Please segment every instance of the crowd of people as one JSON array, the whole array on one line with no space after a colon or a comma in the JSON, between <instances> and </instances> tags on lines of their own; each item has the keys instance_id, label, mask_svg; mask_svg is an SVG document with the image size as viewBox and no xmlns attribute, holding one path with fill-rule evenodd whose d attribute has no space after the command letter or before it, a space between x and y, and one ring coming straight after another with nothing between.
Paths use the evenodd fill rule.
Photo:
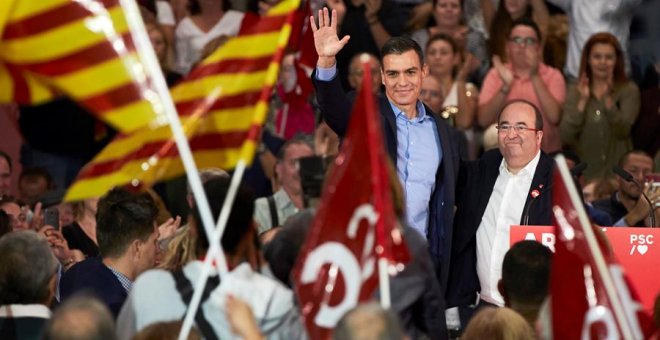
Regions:
<instances>
[{"instance_id":1,"label":"crowd of people","mask_svg":"<svg viewBox=\"0 0 660 340\"><path fill-rule=\"evenodd\" d=\"M258 152L239 188L221 242L229 271L220 281L219 269L213 267L189 338L308 339L291 274L312 221L320 190L301 178L301 159L333 160L346 136L356 92L364 82L370 82L382 122L383 146L398 179L393 189L393 202L412 260L391 282L392 308L386 311L373 302L357 306L342 317L333 332L335 339L465 338L528 339L538 337L540 315L547 302L552 253L537 241L509 243L510 225L551 225L553 155L563 153L583 197L585 208L595 225L649 227L660 218L660 70L660 30L652 13L659 13L657 0L585 1L581 0L312 0L311 30L318 59L313 70L298 62L299 52L286 52ZM185 177L157 184L144 193L118 187L100 197L62 203L63 194L83 165L111 140L115 132L70 99L62 98L42 105L3 107L15 113L23 142L20 151L0 149L0 339L163 339L177 336L210 245ZM143 19L168 84L173 85L225 41L238 34L245 15L262 15L279 0L247 1L208 0L140 0ZM199 171L213 216L219 215L230 185L229 173L220 168ZM656 327L660 328L660 302L656 302ZM363 64L370 69L371 80L365 78Z\"/></svg>"}]
</instances>

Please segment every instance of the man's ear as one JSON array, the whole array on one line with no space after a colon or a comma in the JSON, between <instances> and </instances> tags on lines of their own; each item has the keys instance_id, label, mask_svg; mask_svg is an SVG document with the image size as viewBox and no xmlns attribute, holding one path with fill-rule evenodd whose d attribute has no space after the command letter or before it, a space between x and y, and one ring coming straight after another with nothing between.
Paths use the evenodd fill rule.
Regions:
<instances>
[{"instance_id":1,"label":"man's ear","mask_svg":"<svg viewBox=\"0 0 660 340\"><path fill-rule=\"evenodd\" d=\"M131 242L130 247L131 257L136 260L140 258L140 251L143 244L139 239L136 239Z\"/></svg>"},{"instance_id":2,"label":"man's ear","mask_svg":"<svg viewBox=\"0 0 660 340\"><path fill-rule=\"evenodd\" d=\"M422 67L422 76L425 77L429 75L429 67L427 63L424 63Z\"/></svg>"}]
</instances>

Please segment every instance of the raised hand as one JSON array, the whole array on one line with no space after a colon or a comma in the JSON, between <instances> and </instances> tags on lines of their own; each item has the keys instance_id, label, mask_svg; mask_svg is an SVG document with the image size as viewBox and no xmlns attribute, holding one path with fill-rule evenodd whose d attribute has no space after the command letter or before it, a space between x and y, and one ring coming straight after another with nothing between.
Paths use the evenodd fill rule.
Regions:
<instances>
[{"instance_id":1,"label":"raised hand","mask_svg":"<svg viewBox=\"0 0 660 340\"><path fill-rule=\"evenodd\" d=\"M176 215L176 218L170 218L158 227L159 234L158 241L163 240L169 238L174 235L176 231L179 227L181 223L181 217Z\"/></svg>"},{"instance_id":2,"label":"raised hand","mask_svg":"<svg viewBox=\"0 0 660 340\"><path fill-rule=\"evenodd\" d=\"M318 12L318 28L314 17L310 18L311 27L314 34L314 40L316 51L319 57L317 64L320 67L330 67L335 64L335 57L340 50L346 45L350 38L350 36L345 36L340 40L337 34L337 10L332 10L332 21L330 18L328 8L325 7Z\"/></svg>"},{"instance_id":3,"label":"raised hand","mask_svg":"<svg viewBox=\"0 0 660 340\"><path fill-rule=\"evenodd\" d=\"M495 68L503 82L505 86L510 87L513 81L513 73L509 69L505 67L501 60L499 56L495 55L492 59L494 69Z\"/></svg>"},{"instance_id":4,"label":"raised hand","mask_svg":"<svg viewBox=\"0 0 660 340\"><path fill-rule=\"evenodd\" d=\"M590 90L589 79L586 74L587 73L583 73L578 80L577 86L577 90L580 96L580 98L587 99L589 98L590 94Z\"/></svg>"},{"instance_id":5,"label":"raised hand","mask_svg":"<svg viewBox=\"0 0 660 340\"><path fill-rule=\"evenodd\" d=\"M478 67L479 67L479 60L471 53L467 53L465 58L460 66L456 75L456 81L465 81L468 75Z\"/></svg>"}]
</instances>

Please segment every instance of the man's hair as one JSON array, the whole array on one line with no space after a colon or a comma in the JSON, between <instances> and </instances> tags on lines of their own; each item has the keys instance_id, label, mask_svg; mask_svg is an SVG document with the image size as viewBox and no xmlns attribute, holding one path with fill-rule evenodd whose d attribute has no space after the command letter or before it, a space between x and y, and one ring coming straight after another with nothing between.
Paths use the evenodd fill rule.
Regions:
<instances>
[{"instance_id":1,"label":"man's hair","mask_svg":"<svg viewBox=\"0 0 660 340\"><path fill-rule=\"evenodd\" d=\"M418 43L412 39L408 37L402 36L393 37L386 42L381 49L381 64L383 64L383 59L388 55L400 55L409 51L414 51L417 55L419 59L421 68L424 64L424 57L422 49Z\"/></svg>"},{"instance_id":2,"label":"man's hair","mask_svg":"<svg viewBox=\"0 0 660 340\"><path fill-rule=\"evenodd\" d=\"M539 27L534 20L528 17L524 16L514 21L513 21L511 25L511 27L507 34L508 37L510 37L512 31L518 26L526 26L534 30L538 40L539 45L543 37L542 36L541 31Z\"/></svg>"},{"instance_id":3,"label":"man's hair","mask_svg":"<svg viewBox=\"0 0 660 340\"><path fill-rule=\"evenodd\" d=\"M642 150L637 149L626 152L619 158L618 166L623 168L626 164L630 156L633 155L643 156L653 160L653 158L646 152Z\"/></svg>"},{"instance_id":4,"label":"man's hair","mask_svg":"<svg viewBox=\"0 0 660 340\"><path fill-rule=\"evenodd\" d=\"M403 338L405 334L398 316L390 309L383 309L377 302L370 302L365 304L359 305L355 308L347 312L338 322L333 333L333 339L340 340L365 339L363 338L385 340L399 340Z\"/></svg>"},{"instance_id":5,"label":"man's hair","mask_svg":"<svg viewBox=\"0 0 660 340\"><path fill-rule=\"evenodd\" d=\"M315 215L313 209L306 209L288 218L273 239L264 247L264 256L269 265L274 276L287 286L292 287L290 274L292 269L297 261L300 250L304 242Z\"/></svg>"},{"instance_id":6,"label":"man's hair","mask_svg":"<svg viewBox=\"0 0 660 340\"><path fill-rule=\"evenodd\" d=\"M12 232L0 238L0 305L17 304L48 304L47 300L51 293L49 284L58 269L58 264L46 239L33 231L24 230Z\"/></svg>"},{"instance_id":7,"label":"man's hair","mask_svg":"<svg viewBox=\"0 0 660 340\"><path fill-rule=\"evenodd\" d=\"M117 339L113 317L107 307L97 299L92 296L82 295L79 294L67 300L56 309L52 317L48 322L44 330L44 340L83 340L87 339L106 340L113 340Z\"/></svg>"},{"instance_id":8,"label":"man's hair","mask_svg":"<svg viewBox=\"0 0 660 340\"><path fill-rule=\"evenodd\" d=\"M535 339L535 332L525 319L514 311L505 307L499 308L487 307L479 310L468 324L460 340L472 340L487 339L498 340L521 339Z\"/></svg>"},{"instance_id":9,"label":"man's hair","mask_svg":"<svg viewBox=\"0 0 660 340\"><path fill-rule=\"evenodd\" d=\"M224 232L222 236L221 244L224 251L229 253L233 253L241 242L249 233L252 230L256 231L252 224L254 208L254 199L252 194L242 183L238 188ZM229 178L221 177L219 178L213 178L204 184L204 188L213 218L214 228L227 195L231 180ZM209 247L209 241L205 231L197 203L193 215L198 238L197 243L197 255L204 255Z\"/></svg>"},{"instance_id":10,"label":"man's hair","mask_svg":"<svg viewBox=\"0 0 660 340\"><path fill-rule=\"evenodd\" d=\"M152 198L147 194L142 194L134 193L122 188L114 188L105 196L101 198L98 204L96 220L97 220L97 237L100 254L104 257L118 257L125 253L132 242L137 239L144 241L154 232L154 223L158 214L158 210Z\"/></svg>"},{"instance_id":11,"label":"man's hair","mask_svg":"<svg viewBox=\"0 0 660 340\"><path fill-rule=\"evenodd\" d=\"M276 157L278 163L283 161L286 155L286 151L290 146L295 145L301 144L306 146L313 150L315 150L308 136L302 135L298 135L288 140L279 148L277 152Z\"/></svg>"},{"instance_id":12,"label":"man's hair","mask_svg":"<svg viewBox=\"0 0 660 340\"><path fill-rule=\"evenodd\" d=\"M53 187L53 181L52 177L48 171L42 167L29 167L27 168L23 168L19 176L19 185L23 180L30 181L35 181L39 178L43 178L46 182L47 188L49 189Z\"/></svg>"},{"instance_id":13,"label":"man's hair","mask_svg":"<svg viewBox=\"0 0 660 340\"><path fill-rule=\"evenodd\" d=\"M3 158L7 161L10 172L12 172L12 160L10 156L5 151L1 150L0 151L0 158Z\"/></svg>"},{"instance_id":14,"label":"man's hair","mask_svg":"<svg viewBox=\"0 0 660 340\"><path fill-rule=\"evenodd\" d=\"M547 247L535 241L529 240L525 240L515 244L509 249L505 255L502 266L502 282L503 288L512 305L523 305L535 307L539 307L548 294L548 289L552 258L552 253Z\"/></svg>"},{"instance_id":15,"label":"man's hair","mask_svg":"<svg viewBox=\"0 0 660 340\"><path fill-rule=\"evenodd\" d=\"M523 99L514 99L505 103L498 115L497 119L497 123L499 124L502 113L507 107L513 104L521 103L526 104L532 107L534 111L535 115L535 128L539 131L543 131L543 117L541 112L539 108L534 104L527 100Z\"/></svg>"}]
</instances>

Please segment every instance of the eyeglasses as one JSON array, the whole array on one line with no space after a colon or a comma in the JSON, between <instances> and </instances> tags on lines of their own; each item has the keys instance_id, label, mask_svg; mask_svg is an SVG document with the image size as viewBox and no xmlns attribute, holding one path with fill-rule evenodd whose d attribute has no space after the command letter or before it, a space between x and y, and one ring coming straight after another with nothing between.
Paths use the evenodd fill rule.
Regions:
<instances>
[{"instance_id":1,"label":"eyeglasses","mask_svg":"<svg viewBox=\"0 0 660 340\"><path fill-rule=\"evenodd\" d=\"M538 40L534 38L530 37L523 37L515 36L510 38L509 37L509 41L517 45L518 46L527 46L527 47L536 45L538 42Z\"/></svg>"},{"instance_id":2,"label":"eyeglasses","mask_svg":"<svg viewBox=\"0 0 660 340\"><path fill-rule=\"evenodd\" d=\"M539 129L531 128L527 127L526 125L520 124L514 126L507 124L500 124L502 125L497 125L498 132L504 134L508 134L511 129L513 129L517 134L521 134L525 131L540 131Z\"/></svg>"}]
</instances>

